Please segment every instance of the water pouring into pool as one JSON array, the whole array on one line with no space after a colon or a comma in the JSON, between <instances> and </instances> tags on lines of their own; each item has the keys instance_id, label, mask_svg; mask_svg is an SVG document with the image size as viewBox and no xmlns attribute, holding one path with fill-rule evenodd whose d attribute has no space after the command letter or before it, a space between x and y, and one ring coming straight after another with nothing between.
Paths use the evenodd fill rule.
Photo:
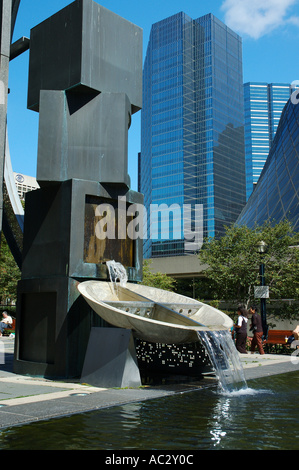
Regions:
<instances>
[{"instance_id":1,"label":"water pouring into pool","mask_svg":"<svg viewBox=\"0 0 299 470\"><path fill-rule=\"evenodd\" d=\"M218 380L219 388L222 393L228 393L248 390L247 384L239 354L234 344L229 331L198 331L198 337L204 345L206 349Z\"/></svg>"}]
</instances>

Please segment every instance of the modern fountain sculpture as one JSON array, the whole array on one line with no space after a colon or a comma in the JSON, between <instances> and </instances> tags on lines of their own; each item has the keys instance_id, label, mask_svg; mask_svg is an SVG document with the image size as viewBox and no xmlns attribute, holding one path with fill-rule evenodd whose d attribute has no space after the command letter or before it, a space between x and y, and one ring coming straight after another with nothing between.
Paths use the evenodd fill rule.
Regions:
<instances>
[{"instance_id":1,"label":"modern fountain sculpture","mask_svg":"<svg viewBox=\"0 0 299 470\"><path fill-rule=\"evenodd\" d=\"M16 373L63 378L81 377L97 381L100 374L101 386L113 386L140 385L140 379L135 353L133 336L146 341L179 344L200 341L204 332L228 330L233 322L222 312L189 298L135 284L142 279L142 240L123 237L110 240L96 237L96 226L100 219L96 208L105 204L113 210L116 234L121 224L129 224L130 219L118 209L119 197L127 206L144 203L142 195L130 190L130 182L127 170L128 134L132 114L141 109L142 69L142 31L136 26L90 0L77 0L31 30L28 97L28 108L40 112L37 173L40 189L27 195L26 202L22 270L22 278L18 286L18 307L14 368ZM110 282L106 262L116 259L125 267L128 282L125 287Z\"/></svg>"},{"instance_id":2,"label":"modern fountain sculpture","mask_svg":"<svg viewBox=\"0 0 299 470\"><path fill-rule=\"evenodd\" d=\"M141 109L142 93L142 30L138 27L90 0L77 0L31 30L29 67L28 108L39 113L37 176L40 189L27 194L24 227L22 278L18 286L18 302L15 359L14 366L17 373L55 377L78 377L81 373L91 327L104 323L92 311L77 290L77 283L89 279L108 279L105 261L118 258L127 269L129 281L139 281L142 275L142 240L116 239L102 241L95 236L95 228L100 218L96 214L96 207L106 203L115 208L116 224L124 223L118 210L118 198L125 200L125 204L143 203L143 195L131 190L127 168L128 152L128 132L132 115Z\"/></svg>"}]
</instances>

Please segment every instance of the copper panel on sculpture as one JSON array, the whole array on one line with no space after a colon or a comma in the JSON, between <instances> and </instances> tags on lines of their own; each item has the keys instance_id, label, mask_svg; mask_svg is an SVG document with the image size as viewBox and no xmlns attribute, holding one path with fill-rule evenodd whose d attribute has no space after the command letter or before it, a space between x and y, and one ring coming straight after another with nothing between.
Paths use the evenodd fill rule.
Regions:
<instances>
[{"instance_id":1,"label":"copper panel on sculpture","mask_svg":"<svg viewBox=\"0 0 299 470\"><path fill-rule=\"evenodd\" d=\"M127 212L118 206L118 201L99 197L86 196L85 207L84 247L84 262L99 264L110 260L114 260L120 262L126 267L134 267L134 240L127 238L127 228L129 223L133 220L133 216L127 216Z\"/></svg>"}]
</instances>

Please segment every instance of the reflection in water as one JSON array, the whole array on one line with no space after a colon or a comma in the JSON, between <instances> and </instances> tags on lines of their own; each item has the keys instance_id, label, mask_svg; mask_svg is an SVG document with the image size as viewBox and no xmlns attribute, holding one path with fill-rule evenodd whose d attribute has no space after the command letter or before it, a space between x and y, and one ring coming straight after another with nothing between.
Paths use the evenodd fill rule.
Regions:
<instances>
[{"instance_id":1,"label":"reflection in water","mask_svg":"<svg viewBox=\"0 0 299 470\"><path fill-rule=\"evenodd\" d=\"M230 399L227 397L223 403L221 399L216 403L215 412L211 424L212 429L210 430L211 438L214 447L221 443L221 439L226 436L227 432L223 430L224 420L230 420L230 416L229 412L230 408Z\"/></svg>"},{"instance_id":2,"label":"reflection in water","mask_svg":"<svg viewBox=\"0 0 299 470\"><path fill-rule=\"evenodd\" d=\"M267 449L298 449L299 429L298 401L299 397L299 372L287 374L251 381L249 389L228 393L219 393L212 389L204 389L153 400L125 405L79 415L8 429L0 432L0 449L20 449L69 450L73 449L124 450L132 449L137 450L166 450L240 449L250 450Z\"/></svg>"},{"instance_id":3,"label":"reflection in water","mask_svg":"<svg viewBox=\"0 0 299 470\"><path fill-rule=\"evenodd\" d=\"M270 398L272 391L270 390L248 388L237 391L219 393L215 402L214 410L209 423L212 444L214 448L226 448L226 443L230 441L235 432L237 434L239 429L240 433L240 439L243 439L243 433L246 433L246 429L242 428L247 425L248 416L246 419L246 413L250 412L250 404L263 400L263 396Z\"/></svg>"}]
</instances>

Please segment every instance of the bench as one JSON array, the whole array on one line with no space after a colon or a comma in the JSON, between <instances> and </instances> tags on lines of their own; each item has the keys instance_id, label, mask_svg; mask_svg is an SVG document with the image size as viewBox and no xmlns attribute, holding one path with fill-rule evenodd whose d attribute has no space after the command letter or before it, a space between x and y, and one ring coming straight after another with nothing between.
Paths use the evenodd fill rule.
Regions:
<instances>
[{"instance_id":1,"label":"bench","mask_svg":"<svg viewBox=\"0 0 299 470\"><path fill-rule=\"evenodd\" d=\"M267 340L263 342L264 348L265 349L269 352L284 352L285 350L290 348L290 346L287 342L285 338L289 338L292 334L292 330L269 330Z\"/></svg>"},{"instance_id":2,"label":"bench","mask_svg":"<svg viewBox=\"0 0 299 470\"><path fill-rule=\"evenodd\" d=\"M13 319L13 323L8 328L4 329L3 333L1 334L4 336L8 336L12 333L15 334L16 319L14 317Z\"/></svg>"}]
</instances>

